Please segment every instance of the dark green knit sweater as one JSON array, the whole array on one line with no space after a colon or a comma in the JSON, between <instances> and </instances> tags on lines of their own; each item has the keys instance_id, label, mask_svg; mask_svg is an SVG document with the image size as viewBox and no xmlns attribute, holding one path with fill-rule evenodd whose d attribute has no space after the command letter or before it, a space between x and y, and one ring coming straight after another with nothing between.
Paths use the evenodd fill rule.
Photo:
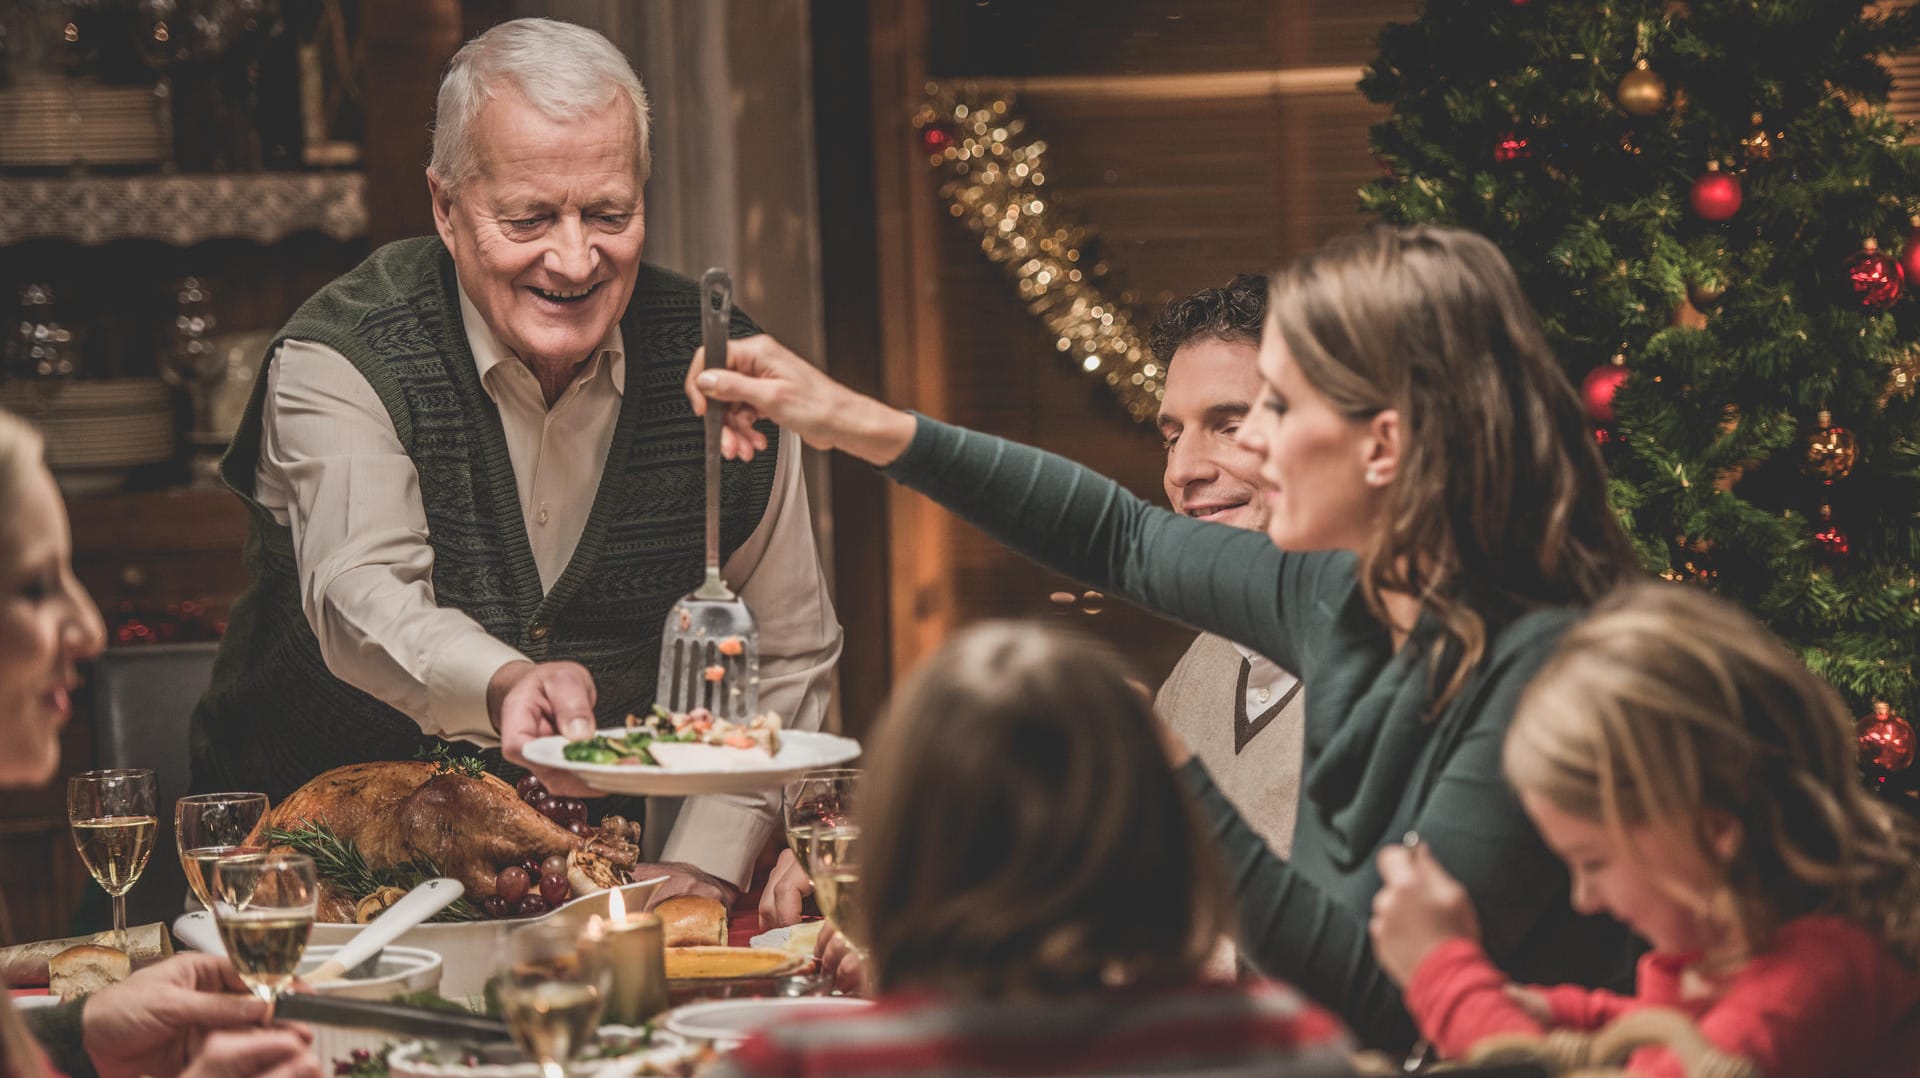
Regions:
<instances>
[{"instance_id":1,"label":"dark green knit sweater","mask_svg":"<svg viewBox=\"0 0 1920 1078\"><path fill-rule=\"evenodd\" d=\"M290 338L321 343L345 355L375 389L417 470L434 556L432 583L438 605L462 610L490 633L534 660L567 659L585 664L596 682L598 718L604 726L653 703L661 629L668 609L704 575L703 427L683 396L682 379L701 336L698 285L666 271L644 266L621 324L626 351L626 385L601 485L572 560L545 594L530 549L499 413L482 386L463 330L452 260L437 237L391 243L308 301L280 333L269 355ZM290 531L253 498L267 379L263 372L222 470L227 482L250 506L252 521L246 552L251 584L235 605L208 692L193 717L193 789L258 789L278 801L314 775L343 764L408 757L439 744L407 716L330 674L302 608ZM776 468L774 451L745 464L727 463L722 472L722 558L744 542L764 515ZM758 332L745 316L735 315L734 336Z\"/></svg>"},{"instance_id":2,"label":"dark green knit sweater","mask_svg":"<svg viewBox=\"0 0 1920 1078\"><path fill-rule=\"evenodd\" d=\"M1429 721L1429 649L1435 626L1424 618L1406 645L1395 651L1386 628L1364 606L1350 553L1281 553L1261 534L1196 521L1147 504L1108 480L1061 457L922 418L910 448L886 473L930 496L995 538L1037 561L1166 616L1254 648L1302 678L1307 700L1302 800L1289 861L1276 857L1223 796L1196 758L1182 772L1221 848L1239 904L1242 948L1265 973L1294 983L1338 1014L1371 1046L1403 1050L1417 1035L1395 987L1374 960L1366 928L1379 883L1375 854L1414 829L1474 897L1491 957L1520 981L1628 987L1633 951L1623 927L1572 913L1565 867L1543 845L1499 772L1501 744L1521 691L1578 613L1567 609L1541 609L1496 629L1487 657L1448 707Z\"/></svg>"}]
</instances>

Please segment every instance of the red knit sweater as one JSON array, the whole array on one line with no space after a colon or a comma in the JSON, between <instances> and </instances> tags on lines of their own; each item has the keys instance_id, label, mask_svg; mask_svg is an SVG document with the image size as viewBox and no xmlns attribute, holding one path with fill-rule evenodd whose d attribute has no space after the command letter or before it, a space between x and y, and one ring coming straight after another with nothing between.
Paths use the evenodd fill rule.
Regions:
<instances>
[{"instance_id":1,"label":"red knit sweater","mask_svg":"<svg viewBox=\"0 0 1920 1078\"><path fill-rule=\"evenodd\" d=\"M1752 1061L1765 1074L1782 1078L1910 1076L1920 1072L1920 978L1900 964L1874 935L1853 923L1833 917L1809 916L1782 925L1768 949L1724 980L1716 997L1688 999L1681 996L1682 975L1696 956L1649 953L1638 964L1637 994L1631 997L1569 985L1535 989L1547 998L1553 1019L1545 1028L1506 994L1508 982L1475 942L1456 938L1434 949L1420 964L1405 994L1409 1010L1425 1036L1446 1056L1459 1056L1487 1035L1561 1028L1596 1030L1623 1013L1656 1005L1688 1013L1715 1048ZM1642 1049L1632 1057L1628 1070L1636 1074L1683 1078L1679 1060L1663 1049Z\"/></svg>"}]
</instances>

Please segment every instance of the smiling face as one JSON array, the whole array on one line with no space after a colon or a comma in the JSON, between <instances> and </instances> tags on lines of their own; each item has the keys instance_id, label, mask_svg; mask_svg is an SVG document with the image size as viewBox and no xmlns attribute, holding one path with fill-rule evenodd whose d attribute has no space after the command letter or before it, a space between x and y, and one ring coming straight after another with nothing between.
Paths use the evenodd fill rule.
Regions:
<instances>
[{"instance_id":1,"label":"smiling face","mask_svg":"<svg viewBox=\"0 0 1920 1078\"><path fill-rule=\"evenodd\" d=\"M1239 435L1261 386L1257 368L1258 344L1209 336L1195 339L1177 349L1169 365L1158 423L1167 451L1163 480L1170 505L1177 513L1251 530L1263 530L1268 514L1257 484L1258 458L1240 444Z\"/></svg>"},{"instance_id":2,"label":"smiling face","mask_svg":"<svg viewBox=\"0 0 1920 1078\"><path fill-rule=\"evenodd\" d=\"M1522 803L1544 841L1569 868L1573 909L1583 914L1603 913L1621 922L1660 952L1679 955L1713 951L1728 945L1727 932L1700 915L1723 886L1723 873L1699 846L1670 829L1633 824L1619 833L1601 823L1563 811L1542 795L1523 790ZM1709 813L1710 842L1724 847L1723 859L1737 846L1737 830L1723 815Z\"/></svg>"},{"instance_id":3,"label":"smiling face","mask_svg":"<svg viewBox=\"0 0 1920 1078\"><path fill-rule=\"evenodd\" d=\"M586 359L625 310L635 284L644 236L644 216L631 105L617 94L605 109L568 120L554 120L510 89L484 106L471 128L478 170L459 191L450 191L430 172L436 227L453 256L460 284L495 337L537 372L568 372Z\"/></svg>"},{"instance_id":4,"label":"smiling face","mask_svg":"<svg viewBox=\"0 0 1920 1078\"><path fill-rule=\"evenodd\" d=\"M1276 323L1270 318L1262 337L1258 363L1261 393L1240 435L1240 445L1260 459L1257 475L1268 516L1265 530L1276 546L1290 550L1363 549L1372 533L1384 489L1393 479L1398 416L1391 408L1360 419L1343 414L1309 382L1289 352Z\"/></svg>"},{"instance_id":5,"label":"smiling face","mask_svg":"<svg viewBox=\"0 0 1920 1078\"><path fill-rule=\"evenodd\" d=\"M76 663L96 656L104 644L104 626L95 607L71 572L68 521L50 473L36 462L12 465L20 472L0 485L11 490L11 510L0 524L0 744L0 787L41 785L54 776L59 760L59 731L71 714L70 692L80 683Z\"/></svg>"}]
</instances>

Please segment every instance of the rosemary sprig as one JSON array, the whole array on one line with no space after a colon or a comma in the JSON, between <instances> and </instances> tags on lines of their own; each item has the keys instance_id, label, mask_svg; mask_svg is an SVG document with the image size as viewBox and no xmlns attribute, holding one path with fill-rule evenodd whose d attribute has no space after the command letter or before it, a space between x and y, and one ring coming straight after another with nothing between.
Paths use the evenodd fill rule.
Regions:
<instances>
[{"instance_id":1,"label":"rosemary sprig","mask_svg":"<svg viewBox=\"0 0 1920 1078\"><path fill-rule=\"evenodd\" d=\"M409 889L426 880L443 875L430 860L419 858L381 869L370 867L354 842L344 838L324 823L307 822L296 828L288 829L273 828L268 831L268 842L289 847L313 858L318 874L357 902L383 887L393 886ZM470 921L483 919L485 914L463 895L430 921Z\"/></svg>"},{"instance_id":2,"label":"rosemary sprig","mask_svg":"<svg viewBox=\"0 0 1920 1078\"><path fill-rule=\"evenodd\" d=\"M469 777L477 778L485 773L485 764L482 759L468 755L455 755L447 745L443 744L421 749L416 753L416 759L430 761L436 764L436 772L464 774Z\"/></svg>"}]
</instances>

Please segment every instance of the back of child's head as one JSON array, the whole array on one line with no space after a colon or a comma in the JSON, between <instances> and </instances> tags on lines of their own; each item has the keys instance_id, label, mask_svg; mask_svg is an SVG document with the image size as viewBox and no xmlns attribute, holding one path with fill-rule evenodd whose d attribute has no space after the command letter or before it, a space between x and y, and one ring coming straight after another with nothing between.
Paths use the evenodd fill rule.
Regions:
<instances>
[{"instance_id":1,"label":"back of child's head","mask_svg":"<svg viewBox=\"0 0 1920 1078\"><path fill-rule=\"evenodd\" d=\"M1077 633L1025 623L996 622L964 630L926 660L895 693L869 746L856 812L863 828L862 905L868 912L869 972L880 990L931 989L961 996L1064 995L1116 983L1166 985L1193 979L1225 924L1224 886L1214 850L1163 755L1150 704L1109 649Z\"/></svg>"},{"instance_id":2,"label":"back of child's head","mask_svg":"<svg viewBox=\"0 0 1920 1078\"><path fill-rule=\"evenodd\" d=\"M1632 826L1664 828L1692 843L1724 872L1725 889L1710 905L1737 918L1751 948L1762 948L1780 922L1815 912L1844 916L1878 933L1910 964L1920 957L1920 829L1866 793L1857 778L1854 722L1840 697L1744 610L1691 587L1648 583L1622 587L1571 631L1523 696L1504 746L1505 773L1515 789L1545 798L1558 810L1603 824L1617 835ZM1738 823L1739 846L1730 859L1718 855L1705 830L1710 812Z\"/></svg>"}]
</instances>

